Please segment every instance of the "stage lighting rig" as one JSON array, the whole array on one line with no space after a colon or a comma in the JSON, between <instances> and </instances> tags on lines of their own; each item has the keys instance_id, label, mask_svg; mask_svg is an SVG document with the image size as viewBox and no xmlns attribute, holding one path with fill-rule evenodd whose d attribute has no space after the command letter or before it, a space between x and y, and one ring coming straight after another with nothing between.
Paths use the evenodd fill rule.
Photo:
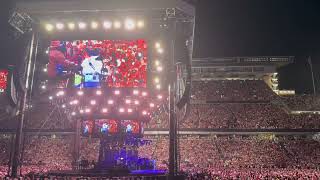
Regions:
<instances>
[{"instance_id":1,"label":"stage lighting rig","mask_svg":"<svg viewBox=\"0 0 320 180\"><path fill-rule=\"evenodd\" d=\"M16 38L17 38L26 33L31 31L32 29L33 19L27 14L22 12L18 12L16 9L11 15L8 21L9 24L15 29L16 33L15 32Z\"/></svg>"}]
</instances>

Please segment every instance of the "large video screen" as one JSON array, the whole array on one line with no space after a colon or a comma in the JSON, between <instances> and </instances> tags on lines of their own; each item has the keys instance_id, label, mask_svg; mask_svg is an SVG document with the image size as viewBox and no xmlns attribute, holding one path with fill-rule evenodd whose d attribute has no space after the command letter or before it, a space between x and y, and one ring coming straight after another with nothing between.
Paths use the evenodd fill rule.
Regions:
<instances>
[{"instance_id":1,"label":"large video screen","mask_svg":"<svg viewBox=\"0 0 320 180\"><path fill-rule=\"evenodd\" d=\"M90 120L85 120L87 121L83 121L82 124L82 133L84 136L88 136L93 134L94 126L94 121Z\"/></svg>"},{"instance_id":2,"label":"large video screen","mask_svg":"<svg viewBox=\"0 0 320 180\"><path fill-rule=\"evenodd\" d=\"M146 87L147 77L147 67L148 59L147 42L142 39L136 40L84 40L64 41L56 40L51 42L49 49L48 77L63 80L69 84L72 82L72 87L85 88L108 87Z\"/></svg>"}]
</instances>

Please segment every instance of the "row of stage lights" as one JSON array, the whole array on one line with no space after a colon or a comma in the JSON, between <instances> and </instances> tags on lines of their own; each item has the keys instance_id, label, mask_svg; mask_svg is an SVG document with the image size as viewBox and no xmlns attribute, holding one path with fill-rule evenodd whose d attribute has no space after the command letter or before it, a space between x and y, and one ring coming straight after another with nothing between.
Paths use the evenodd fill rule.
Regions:
<instances>
[{"instance_id":1,"label":"row of stage lights","mask_svg":"<svg viewBox=\"0 0 320 180\"><path fill-rule=\"evenodd\" d=\"M118 111L122 114L124 113L128 113L129 114L134 112L133 108L127 108L120 107ZM140 105L140 101L138 100L125 99L125 104L128 105L129 105L133 104L137 106ZM80 114L89 114L92 112L90 108L88 107L84 109L80 109L78 113ZM140 94L145 97L147 94L145 91L139 92L139 90L133 90L133 95L137 95L136 96ZM65 91L61 90L56 93L56 94L57 97L61 97L65 95ZM79 100L72 100L74 101L70 101L69 104L71 106L77 105L79 104ZM101 107L101 113L105 114L109 112L107 107L103 107L102 109ZM91 106L95 106L97 103L97 101L93 99L89 101ZM114 105L114 100L110 99L108 100L107 101L107 105ZM144 116L151 114L146 111L146 110L142 110L141 114ZM83 96L84 94L85 93L81 90L80 89L77 93L78 96ZM150 104L149 102L149 108L153 108L157 106L155 104L151 102ZM98 96L102 95L102 91L97 89L96 94ZM163 98L164 97L160 94L156 96L158 100L162 100ZM115 90L114 93L116 95L120 95L120 91L119 90ZM71 114L72 116L76 116L77 114L77 112L73 111ZM67 106L66 104L62 104L61 106L62 108L66 108ZM53 100L54 98L53 96L49 96L49 100Z\"/></svg>"},{"instance_id":2,"label":"row of stage lights","mask_svg":"<svg viewBox=\"0 0 320 180\"><path fill-rule=\"evenodd\" d=\"M155 68L158 73L161 73L163 70L163 66L162 66L160 61L159 60L155 60L154 62ZM159 43L161 42L156 42L155 45L155 49L159 54L163 54L164 50L161 44ZM156 89L161 90L160 78L157 75L154 79L154 81Z\"/></svg>"},{"instance_id":3,"label":"row of stage lights","mask_svg":"<svg viewBox=\"0 0 320 180\"><path fill-rule=\"evenodd\" d=\"M47 23L44 25L45 29L49 32L51 32L55 30L60 31L67 29L72 31L76 29L83 30L87 29L89 25L91 29L97 29L101 27L107 30L114 29L120 29L123 27L127 30L143 29L145 26L145 22L142 20L136 20L128 18L123 21L117 21L119 20L113 21L102 21L104 22L93 21L89 23L87 22L77 22L79 23L72 22L66 23L58 22L54 24L55 23Z\"/></svg>"}]
</instances>

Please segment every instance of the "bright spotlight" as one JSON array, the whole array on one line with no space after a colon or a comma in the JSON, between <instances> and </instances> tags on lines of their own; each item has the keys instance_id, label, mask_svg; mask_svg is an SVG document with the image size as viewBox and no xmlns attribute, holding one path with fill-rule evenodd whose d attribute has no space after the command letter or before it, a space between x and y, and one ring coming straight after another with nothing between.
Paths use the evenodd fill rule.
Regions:
<instances>
[{"instance_id":1,"label":"bright spotlight","mask_svg":"<svg viewBox=\"0 0 320 180\"><path fill-rule=\"evenodd\" d=\"M154 103L150 103L149 105L151 108L155 107L155 104Z\"/></svg>"},{"instance_id":2,"label":"bright spotlight","mask_svg":"<svg viewBox=\"0 0 320 180\"><path fill-rule=\"evenodd\" d=\"M74 112L72 112L71 115L74 116L77 114Z\"/></svg>"},{"instance_id":3,"label":"bright spotlight","mask_svg":"<svg viewBox=\"0 0 320 180\"><path fill-rule=\"evenodd\" d=\"M121 113L123 113L125 111L124 108L120 108L119 111Z\"/></svg>"},{"instance_id":4,"label":"bright spotlight","mask_svg":"<svg viewBox=\"0 0 320 180\"><path fill-rule=\"evenodd\" d=\"M49 96L49 100L52 100L54 98L51 96Z\"/></svg>"},{"instance_id":5,"label":"bright spotlight","mask_svg":"<svg viewBox=\"0 0 320 180\"><path fill-rule=\"evenodd\" d=\"M43 72L47 72L47 68L45 68L44 67Z\"/></svg>"},{"instance_id":6,"label":"bright spotlight","mask_svg":"<svg viewBox=\"0 0 320 180\"><path fill-rule=\"evenodd\" d=\"M147 115L147 111L143 110L145 111L142 111L143 116L144 115Z\"/></svg>"},{"instance_id":7,"label":"bright spotlight","mask_svg":"<svg viewBox=\"0 0 320 180\"><path fill-rule=\"evenodd\" d=\"M147 92L142 92L142 96L147 96Z\"/></svg>"},{"instance_id":8,"label":"bright spotlight","mask_svg":"<svg viewBox=\"0 0 320 180\"><path fill-rule=\"evenodd\" d=\"M68 27L70 30L74 30L75 28L75 24L73 23L68 23Z\"/></svg>"},{"instance_id":9,"label":"bright spotlight","mask_svg":"<svg viewBox=\"0 0 320 180\"><path fill-rule=\"evenodd\" d=\"M54 28L55 27L51 24L47 24L46 23L45 28L47 31L52 31Z\"/></svg>"},{"instance_id":10,"label":"bright spotlight","mask_svg":"<svg viewBox=\"0 0 320 180\"><path fill-rule=\"evenodd\" d=\"M78 104L79 101L78 100L74 100L73 103L74 104Z\"/></svg>"},{"instance_id":11,"label":"bright spotlight","mask_svg":"<svg viewBox=\"0 0 320 180\"><path fill-rule=\"evenodd\" d=\"M120 93L120 91L118 90L116 90L114 91L115 95L119 95Z\"/></svg>"},{"instance_id":12,"label":"bright spotlight","mask_svg":"<svg viewBox=\"0 0 320 180\"><path fill-rule=\"evenodd\" d=\"M133 90L133 94L136 95L140 94L139 93L139 91L137 90Z\"/></svg>"},{"instance_id":13,"label":"bright spotlight","mask_svg":"<svg viewBox=\"0 0 320 180\"><path fill-rule=\"evenodd\" d=\"M114 28L117 29L121 28L121 22L119 21L115 21L114 24Z\"/></svg>"},{"instance_id":14,"label":"bright spotlight","mask_svg":"<svg viewBox=\"0 0 320 180\"><path fill-rule=\"evenodd\" d=\"M85 111L81 109L80 112L80 114L83 114L84 112Z\"/></svg>"},{"instance_id":15,"label":"bright spotlight","mask_svg":"<svg viewBox=\"0 0 320 180\"><path fill-rule=\"evenodd\" d=\"M106 29L111 29L112 27L112 22L108 21L104 21L103 23L103 27Z\"/></svg>"},{"instance_id":16,"label":"bright spotlight","mask_svg":"<svg viewBox=\"0 0 320 180\"><path fill-rule=\"evenodd\" d=\"M134 103L135 105L139 105L139 101L137 100L135 100Z\"/></svg>"},{"instance_id":17,"label":"bright spotlight","mask_svg":"<svg viewBox=\"0 0 320 180\"><path fill-rule=\"evenodd\" d=\"M62 96L66 93L65 92L61 90L62 91L58 91L57 96Z\"/></svg>"},{"instance_id":18,"label":"bright spotlight","mask_svg":"<svg viewBox=\"0 0 320 180\"><path fill-rule=\"evenodd\" d=\"M82 22L81 22L78 24L80 30L81 29L85 29L87 25L86 23Z\"/></svg>"},{"instance_id":19,"label":"bright spotlight","mask_svg":"<svg viewBox=\"0 0 320 180\"><path fill-rule=\"evenodd\" d=\"M107 104L108 103L110 105L114 104L114 101L112 100L108 100Z\"/></svg>"},{"instance_id":20,"label":"bright spotlight","mask_svg":"<svg viewBox=\"0 0 320 180\"><path fill-rule=\"evenodd\" d=\"M92 105L96 105L96 101L95 100L91 100L90 103Z\"/></svg>"},{"instance_id":21,"label":"bright spotlight","mask_svg":"<svg viewBox=\"0 0 320 180\"><path fill-rule=\"evenodd\" d=\"M41 86L42 89L46 89L46 86L44 85Z\"/></svg>"},{"instance_id":22,"label":"bright spotlight","mask_svg":"<svg viewBox=\"0 0 320 180\"><path fill-rule=\"evenodd\" d=\"M63 30L64 28L64 24L62 23L58 23L57 22L56 27L58 30Z\"/></svg>"},{"instance_id":23,"label":"bright spotlight","mask_svg":"<svg viewBox=\"0 0 320 180\"><path fill-rule=\"evenodd\" d=\"M157 66L157 68L156 68L158 72L162 72L163 71L163 67L161 66Z\"/></svg>"},{"instance_id":24,"label":"bright spotlight","mask_svg":"<svg viewBox=\"0 0 320 180\"><path fill-rule=\"evenodd\" d=\"M133 111L130 107L128 110L128 113L132 113Z\"/></svg>"},{"instance_id":25,"label":"bright spotlight","mask_svg":"<svg viewBox=\"0 0 320 180\"><path fill-rule=\"evenodd\" d=\"M102 113L107 113L108 111L108 109L107 108L103 108L102 111Z\"/></svg>"},{"instance_id":26,"label":"bright spotlight","mask_svg":"<svg viewBox=\"0 0 320 180\"><path fill-rule=\"evenodd\" d=\"M162 95L158 95L157 97L159 100L163 98L163 96Z\"/></svg>"},{"instance_id":27,"label":"bright spotlight","mask_svg":"<svg viewBox=\"0 0 320 180\"><path fill-rule=\"evenodd\" d=\"M137 27L139 28L143 28L145 25L144 21L143 20L139 20L137 23Z\"/></svg>"},{"instance_id":28,"label":"bright spotlight","mask_svg":"<svg viewBox=\"0 0 320 180\"><path fill-rule=\"evenodd\" d=\"M130 104L131 102L131 100L130 99L126 99L125 102L126 104Z\"/></svg>"},{"instance_id":29,"label":"bright spotlight","mask_svg":"<svg viewBox=\"0 0 320 180\"><path fill-rule=\"evenodd\" d=\"M158 42L155 43L155 48L159 49L160 47L161 49L161 44Z\"/></svg>"},{"instance_id":30,"label":"bright spotlight","mask_svg":"<svg viewBox=\"0 0 320 180\"><path fill-rule=\"evenodd\" d=\"M161 85L159 84L157 84L156 87L156 89L160 90L161 89Z\"/></svg>"},{"instance_id":31,"label":"bright spotlight","mask_svg":"<svg viewBox=\"0 0 320 180\"><path fill-rule=\"evenodd\" d=\"M80 91L77 92L78 95L81 96L85 93L84 92L80 90Z\"/></svg>"},{"instance_id":32,"label":"bright spotlight","mask_svg":"<svg viewBox=\"0 0 320 180\"><path fill-rule=\"evenodd\" d=\"M98 27L98 23L94 21L92 22L91 23L91 28L93 29L97 29Z\"/></svg>"},{"instance_id":33,"label":"bright spotlight","mask_svg":"<svg viewBox=\"0 0 320 180\"><path fill-rule=\"evenodd\" d=\"M68 103L71 105L73 105L75 103L72 101Z\"/></svg>"},{"instance_id":34,"label":"bright spotlight","mask_svg":"<svg viewBox=\"0 0 320 180\"><path fill-rule=\"evenodd\" d=\"M159 83L160 81L160 80L157 76L154 80L155 83Z\"/></svg>"},{"instance_id":35,"label":"bright spotlight","mask_svg":"<svg viewBox=\"0 0 320 180\"><path fill-rule=\"evenodd\" d=\"M86 113L90 113L92 111L88 108L86 108L85 111Z\"/></svg>"},{"instance_id":36,"label":"bright spotlight","mask_svg":"<svg viewBox=\"0 0 320 180\"><path fill-rule=\"evenodd\" d=\"M101 95L102 93L102 91L101 90L97 90L96 93L97 95Z\"/></svg>"},{"instance_id":37,"label":"bright spotlight","mask_svg":"<svg viewBox=\"0 0 320 180\"><path fill-rule=\"evenodd\" d=\"M156 66L159 66L160 64L159 60L156 60L155 63Z\"/></svg>"},{"instance_id":38,"label":"bright spotlight","mask_svg":"<svg viewBox=\"0 0 320 180\"><path fill-rule=\"evenodd\" d=\"M126 19L125 22L125 27L127 30L131 30L135 29L135 25L136 27L134 20L130 19Z\"/></svg>"},{"instance_id":39,"label":"bright spotlight","mask_svg":"<svg viewBox=\"0 0 320 180\"><path fill-rule=\"evenodd\" d=\"M157 51L160 55L161 54L165 51L161 48L158 48Z\"/></svg>"},{"instance_id":40,"label":"bright spotlight","mask_svg":"<svg viewBox=\"0 0 320 180\"><path fill-rule=\"evenodd\" d=\"M60 107L65 108L66 108L66 105L64 104Z\"/></svg>"}]
</instances>

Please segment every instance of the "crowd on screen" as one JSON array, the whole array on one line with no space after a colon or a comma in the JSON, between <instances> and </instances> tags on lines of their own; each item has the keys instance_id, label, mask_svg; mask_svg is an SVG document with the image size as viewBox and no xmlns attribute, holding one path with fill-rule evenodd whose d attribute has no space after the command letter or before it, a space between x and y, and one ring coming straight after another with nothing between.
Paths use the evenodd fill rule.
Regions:
<instances>
[{"instance_id":1,"label":"crowd on screen","mask_svg":"<svg viewBox=\"0 0 320 180\"><path fill-rule=\"evenodd\" d=\"M202 176L226 178L225 177L241 178L250 177L254 178L279 177L309 177L313 178L320 177L320 142L308 138L296 137L275 137L270 135L260 136L218 136L201 137L193 135L191 136L184 136L179 139L180 169L189 175L190 179ZM72 136L59 136L55 137L35 136L31 136L26 139L24 150L22 173L25 174L32 172L39 173L44 173L50 170L63 170L72 169L73 155L72 157L73 147ZM139 156L154 159L156 160L158 169L168 169L168 137L164 136L149 136L145 138L153 141L151 144L139 148ZM99 140L95 139L83 138L81 142L80 158L92 161L96 161L99 153ZM0 176L5 175L7 170L6 163L8 160L8 151L10 144L7 138L1 138L1 147L4 147L0 153L0 157L3 162L0 168Z\"/></svg>"}]
</instances>

